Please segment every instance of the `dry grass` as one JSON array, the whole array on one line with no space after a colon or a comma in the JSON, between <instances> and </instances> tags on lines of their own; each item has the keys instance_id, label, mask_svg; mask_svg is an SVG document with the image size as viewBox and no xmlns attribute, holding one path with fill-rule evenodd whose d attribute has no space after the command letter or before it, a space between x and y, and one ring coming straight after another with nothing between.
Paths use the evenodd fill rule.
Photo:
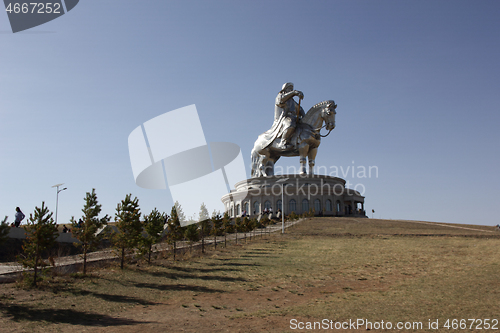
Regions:
<instances>
[{"instance_id":1,"label":"dry grass","mask_svg":"<svg viewBox=\"0 0 500 333\"><path fill-rule=\"evenodd\" d=\"M499 318L500 262L500 234L419 223L362 219L322 218L309 220L293 228L284 236L277 235L225 249L210 250L206 256L175 262L163 259L150 266L145 264L131 265L124 271L111 267L94 271L91 277L56 277L44 283L41 290L22 290L13 285L1 285L0 302L2 331L82 331L88 329L95 331L152 331L227 332L267 331L288 332L290 319L295 318L304 321L319 321L325 318L340 321L361 318L377 321L420 321L427 325L428 319L439 319L441 326L447 318ZM488 227L469 226L474 229L494 230Z\"/></svg>"}]
</instances>

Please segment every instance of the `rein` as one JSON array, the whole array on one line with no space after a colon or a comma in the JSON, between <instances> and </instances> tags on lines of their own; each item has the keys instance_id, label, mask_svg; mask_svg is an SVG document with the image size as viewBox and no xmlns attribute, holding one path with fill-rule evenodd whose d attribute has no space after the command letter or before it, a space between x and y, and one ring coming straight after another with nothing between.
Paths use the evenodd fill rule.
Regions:
<instances>
[{"instance_id":1,"label":"rein","mask_svg":"<svg viewBox=\"0 0 500 333\"><path fill-rule=\"evenodd\" d=\"M332 130L328 130L330 131L325 135L321 135L320 130L325 127L326 127L327 124L325 123L326 124L321 127L314 130L316 132L321 136L319 137L326 137L330 134Z\"/></svg>"}]
</instances>

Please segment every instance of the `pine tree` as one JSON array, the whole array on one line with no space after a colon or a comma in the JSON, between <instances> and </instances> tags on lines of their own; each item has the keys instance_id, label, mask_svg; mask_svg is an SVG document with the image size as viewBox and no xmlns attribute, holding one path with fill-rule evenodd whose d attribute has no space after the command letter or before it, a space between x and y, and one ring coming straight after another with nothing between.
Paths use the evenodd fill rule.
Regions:
<instances>
[{"instance_id":1,"label":"pine tree","mask_svg":"<svg viewBox=\"0 0 500 333\"><path fill-rule=\"evenodd\" d=\"M236 235L236 245L238 242L238 232L242 231L241 230L241 226L242 222L240 217L237 217L234 222L234 228Z\"/></svg>"},{"instance_id":2,"label":"pine tree","mask_svg":"<svg viewBox=\"0 0 500 333\"><path fill-rule=\"evenodd\" d=\"M4 220L0 223L0 244L2 244L7 241L9 233L11 228L10 227L6 221L7 219L7 215Z\"/></svg>"},{"instance_id":3,"label":"pine tree","mask_svg":"<svg viewBox=\"0 0 500 333\"><path fill-rule=\"evenodd\" d=\"M214 237L214 249L216 249L217 243L217 236L221 235L222 231L222 217L219 212L215 211L214 211L211 218L213 226L212 227L211 233Z\"/></svg>"},{"instance_id":4,"label":"pine tree","mask_svg":"<svg viewBox=\"0 0 500 333\"><path fill-rule=\"evenodd\" d=\"M142 238L141 249L141 254L148 254L148 264L151 260L152 246L157 243L161 240L164 227L165 216L159 212L155 207L150 214L145 216L143 226L145 231L147 235Z\"/></svg>"},{"instance_id":5,"label":"pine tree","mask_svg":"<svg viewBox=\"0 0 500 333\"><path fill-rule=\"evenodd\" d=\"M204 220L206 220L210 219L210 216L207 208L205 204L203 203L202 203L200 208L199 219L200 222Z\"/></svg>"},{"instance_id":6,"label":"pine tree","mask_svg":"<svg viewBox=\"0 0 500 333\"><path fill-rule=\"evenodd\" d=\"M244 232L244 236L245 242L246 244L246 235L248 230L249 232L249 219L245 216L242 221L240 225L241 231Z\"/></svg>"},{"instance_id":7,"label":"pine tree","mask_svg":"<svg viewBox=\"0 0 500 333\"><path fill-rule=\"evenodd\" d=\"M202 253L205 253L204 241L206 236L210 235L211 227L211 223L209 214L207 209L204 203L203 202L200 208L200 215L199 213L200 220L199 225L200 223L200 233L202 244Z\"/></svg>"},{"instance_id":8,"label":"pine tree","mask_svg":"<svg viewBox=\"0 0 500 333\"><path fill-rule=\"evenodd\" d=\"M49 213L48 209L42 201L42 208L35 207L34 214L31 213L26 226L24 227L27 233L27 237L23 245L23 255L18 258L21 264L25 267L34 269L34 273L33 277L32 286L36 287L38 276L38 268L43 267L48 265L42 260L42 253L52 248L59 234L55 223L52 217L53 213Z\"/></svg>"},{"instance_id":9,"label":"pine tree","mask_svg":"<svg viewBox=\"0 0 500 333\"><path fill-rule=\"evenodd\" d=\"M256 230L259 224L256 218L251 218L253 219L249 219L248 226L249 224L249 230L252 231L253 231L254 239L256 236L255 237Z\"/></svg>"},{"instance_id":10,"label":"pine tree","mask_svg":"<svg viewBox=\"0 0 500 333\"><path fill-rule=\"evenodd\" d=\"M83 209L82 223L80 224L72 217L71 219L73 236L81 242L80 246L82 247L83 253L83 274L86 275L87 261L87 253L95 249L102 239L103 235L98 233L99 230L107 225L111 218L107 215L101 218L98 218L102 206L98 202L94 188L91 192L87 192L85 198L84 197L85 203Z\"/></svg>"},{"instance_id":11,"label":"pine tree","mask_svg":"<svg viewBox=\"0 0 500 333\"><path fill-rule=\"evenodd\" d=\"M227 233L231 232L232 229L231 220L229 216L229 213L226 211L224 214L222 221L222 226L224 234L224 247L226 247L227 243Z\"/></svg>"},{"instance_id":12,"label":"pine tree","mask_svg":"<svg viewBox=\"0 0 500 333\"><path fill-rule=\"evenodd\" d=\"M184 224L187 220L185 215L182 209L182 207L178 201L177 200L174 204L174 206L176 209L177 215L179 219L180 225Z\"/></svg>"},{"instance_id":13,"label":"pine tree","mask_svg":"<svg viewBox=\"0 0 500 333\"><path fill-rule=\"evenodd\" d=\"M199 232L198 225L196 224L191 224L184 228L184 236L186 240L188 240L190 247L190 252L192 252L192 247L193 243L199 240Z\"/></svg>"},{"instance_id":14,"label":"pine tree","mask_svg":"<svg viewBox=\"0 0 500 333\"><path fill-rule=\"evenodd\" d=\"M115 225L118 230L118 232L114 234L112 238L114 247L118 250L121 258L120 267L123 270L126 253L137 247L140 243L142 236L142 224L140 220L140 211L137 196L132 201L131 194L127 194L125 199L120 202L117 206L115 216Z\"/></svg>"},{"instance_id":15,"label":"pine tree","mask_svg":"<svg viewBox=\"0 0 500 333\"><path fill-rule=\"evenodd\" d=\"M181 227L180 220L178 213L178 207L182 214L182 211L180 206L177 201L172 208L170 217L168 220L168 229L167 240L169 244L173 244L173 258L175 262L176 256L176 243L183 238L183 227Z\"/></svg>"}]
</instances>

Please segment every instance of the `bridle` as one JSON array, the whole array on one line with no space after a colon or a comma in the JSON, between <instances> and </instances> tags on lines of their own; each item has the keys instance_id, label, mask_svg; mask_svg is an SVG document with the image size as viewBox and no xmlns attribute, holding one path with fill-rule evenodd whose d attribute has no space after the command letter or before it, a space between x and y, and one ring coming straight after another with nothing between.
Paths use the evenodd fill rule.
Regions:
<instances>
[{"instance_id":1,"label":"bridle","mask_svg":"<svg viewBox=\"0 0 500 333\"><path fill-rule=\"evenodd\" d=\"M321 135L320 131L321 129L326 127L328 125L325 120L325 124L319 128L318 128L313 131L317 132L320 137L326 137L330 134L333 129L329 130L329 132L325 135ZM330 112L332 112L331 109ZM335 112L334 109L333 112Z\"/></svg>"},{"instance_id":2,"label":"bridle","mask_svg":"<svg viewBox=\"0 0 500 333\"><path fill-rule=\"evenodd\" d=\"M329 130L329 132L325 135L321 135L320 131L321 129L326 127L328 125L326 124L318 128L314 129L314 133L315 132L321 137L327 137L330 133L333 130Z\"/></svg>"}]
</instances>

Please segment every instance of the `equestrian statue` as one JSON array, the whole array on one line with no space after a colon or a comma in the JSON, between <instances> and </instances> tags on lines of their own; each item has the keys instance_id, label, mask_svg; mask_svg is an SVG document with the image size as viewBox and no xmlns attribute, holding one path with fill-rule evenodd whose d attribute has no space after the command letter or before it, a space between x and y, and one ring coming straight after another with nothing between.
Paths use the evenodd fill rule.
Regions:
<instances>
[{"instance_id":1,"label":"equestrian statue","mask_svg":"<svg viewBox=\"0 0 500 333\"><path fill-rule=\"evenodd\" d=\"M260 135L256 141L251 153L252 167L252 177L265 177L274 175L274 165L281 156L300 156L300 175L306 175L306 156L309 163L309 175L313 175L313 169L318 148L322 137L327 136L335 127L336 103L331 99L312 106L306 114L299 104L304 97L303 93L294 89L293 83L289 82L284 84L276 98L275 107L274 122L271 129ZM329 131L326 135L321 135L320 130L324 127ZM294 95L300 99L298 103L293 99Z\"/></svg>"}]
</instances>

